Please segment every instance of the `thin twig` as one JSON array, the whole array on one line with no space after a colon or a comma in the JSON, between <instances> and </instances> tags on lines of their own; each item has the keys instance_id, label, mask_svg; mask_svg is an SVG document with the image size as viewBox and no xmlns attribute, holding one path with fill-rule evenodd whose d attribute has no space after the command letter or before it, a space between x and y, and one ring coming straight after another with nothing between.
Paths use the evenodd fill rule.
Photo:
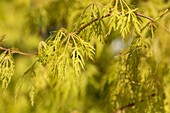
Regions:
<instances>
[{"instance_id":1,"label":"thin twig","mask_svg":"<svg viewBox=\"0 0 170 113\"><path fill-rule=\"evenodd\" d=\"M117 0L114 0L113 8L114 6L115 8Z\"/></svg>"},{"instance_id":2,"label":"thin twig","mask_svg":"<svg viewBox=\"0 0 170 113\"><path fill-rule=\"evenodd\" d=\"M153 22L156 21L154 19L150 17L139 13L135 13L136 15L150 20Z\"/></svg>"},{"instance_id":3,"label":"thin twig","mask_svg":"<svg viewBox=\"0 0 170 113\"><path fill-rule=\"evenodd\" d=\"M132 107L135 106L136 103L135 102L130 104L129 104L113 112L113 113L117 113L122 112L122 111ZM145 101L143 100L139 101L141 102Z\"/></svg>"},{"instance_id":4,"label":"thin twig","mask_svg":"<svg viewBox=\"0 0 170 113\"><path fill-rule=\"evenodd\" d=\"M2 42L7 35L8 34L4 34L1 38L0 36L0 44Z\"/></svg>"},{"instance_id":5,"label":"thin twig","mask_svg":"<svg viewBox=\"0 0 170 113\"><path fill-rule=\"evenodd\" d=\"M100 19L102 19L110 16L112 14L107 14L107 15L100 17L102 18L97 18L91 21L83 26L78 30L77 30L76 34L79 34L81 31L92 23L99 20Z\"/></svg>"},{"instance_id":6,"label":"thin twig","mask_svg":"<svg viewBox=\"0 0 170 113\"><path fill-rule=\"evenodd\" d=\"M133 103L127 105L123 107L122 107L119 109L113 112L113 113L117 113L122 112L122 111L132 107L136 105L137 104L137 102L133 102ZM152 95L148 96L150 98L155 96L155 94L150 94ZM142 100L138 102L139 103L141 103L145 101L143 98Z\"/></svg>"},{"instance_id":7,"label":"thin twig","mask_svg":"<svg viewBox=\"0 0 170 113\"><path fill-rule=\"evenodd\" d=\"M17 53L18 54L30 56L36 55L38 54L27 53L14 50L1 47L0 46L0 50L10 51L12 53Z\"/></svg>"},{"instance_id":8,"label":"thin twig","mask_svg":"<svg viewBox=\"0 0 170 113\"><path fill-rule=\"evenodd\" d=\"M95 2L91 3L94 4L102 8L105 8L103 6Z\"/></svg>"}]
</instances>

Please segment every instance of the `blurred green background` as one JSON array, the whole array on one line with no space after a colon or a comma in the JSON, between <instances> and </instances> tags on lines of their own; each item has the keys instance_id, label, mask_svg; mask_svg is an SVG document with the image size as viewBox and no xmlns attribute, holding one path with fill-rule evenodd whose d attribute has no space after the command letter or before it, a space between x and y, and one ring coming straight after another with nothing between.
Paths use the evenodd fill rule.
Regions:
<instances>
[{"instance_id":1,"label":"blurred green background","mask_svg":"<svg viewBox=\"0 0 170 113\"><path fill-rule=\"evenodd\" d=\"M23 85L16 101L14 97L14 92L16 84L27 68L36 60L36 56L25 56L14 54L15 66L15 73L6 91L0 92L0 113L82 113L103 113L111 111L111 106L108 98L107 97L107 88L102 87L103 83L102 79L107 70L107 67L116 54L119 53L122 48L128 47L128 41L122 42L120 36L118 32L112 32L110 36L107 37L105 46L99 43L99 45L96 51L96 59L95 63L90 62L86 64L87 69L82 75L80 79L80 85L74 88L70 88L71 91L66 92L56 95L57 90L56 88L54 92L48 85L48 81L45 75L46 73L45 69L40 66L36 70L38 74L36 79L39 79L37 83L38 89L37 93L35 97L35 101L34 106L31 106L29 95L30 87L28 78L28 83L23 81ZM37 53L37 48L40 41L47 39L51 31L59 30L62 26L70 31L74 28L75 23L85 8L91 3L96 0L0 0L0 36L7 34L4 41L0 45L1 46L6 48L10 48L17 49L24 52L33 53ZM170 1L166 0L126 0L131 4L139 8L140 12L151 17L155 17L159 15L160 12L168 8L170 9ZM61 95L66 95L64 98L68 101L64 102L58 101ZM100 0L99 3L104 5L110 0ZM168 20L167 24L163 23L166 27L170 27L170 23ZM167 46L163 48L167 51L170 47ZM168 15L165 19L169 19ZM66 85L71 85L71 82ZM169 41L167 39L167 44ZM65 87L69 89L70 89L66 86ZM68 93L73 92L70 94Z\"/></svg>"}]
</instances>

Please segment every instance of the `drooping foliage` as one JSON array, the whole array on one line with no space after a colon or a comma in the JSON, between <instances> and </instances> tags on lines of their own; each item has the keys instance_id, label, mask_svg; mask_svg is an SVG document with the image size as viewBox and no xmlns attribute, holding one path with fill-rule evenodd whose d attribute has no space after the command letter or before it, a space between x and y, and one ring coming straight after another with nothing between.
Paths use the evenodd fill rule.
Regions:
<instances>
[{"instance_id":1,"label":"drooping foliage","mask_svg":"<svg viewBox=\"0 0 170 113\"><path fill-rule=\"evenodd\" d=\"M0 74L1 90L7 94L2 98L11 93L7 87L11 84L15 86L12 89L14 104L18 110L13 110L16 112L39 112L80 113L116 113L120 112L131 113L157 113L170 112L170 61L169 42L170 32L169 23L170 14L168 10L170 2L165 0L156 1L156 0L141 1L127 0L115 0L94 2L86 0L81 1L77 0L66 1L53 0L41 1L40 3L30 0L26 2L22 2L18 0L16 7L16 12L20 6L26 12L17 14L23 18L25 16L29 18L25 21L20 21L17 27L23 27L24 29L20 36L26 37L30 36L36 39L28 39L23 43L27 46L35 41L38 46L38 53L32 54L21 52L16 48L8 49L0 47L3 52L0 55ZM33 64L27 68L27 70L20 73L16 80L11 80L15 74L14 72L20 64L16 65L20 58L13 53L24 55L34 55L34 60L30 60ZM6 47L5 44L10 44L6 35L3 35L0 39L0 43ZM3 112L13 112L4 107L0 109ZM18 44L24 40L21 37L20 41L14 40ZM121 48L118 53L115 52L117 47ZM28 28L19 25L23 22ZM0 102L3 107L3 98ZM26 47L19 49L24 51ZM25 104L26 109L22 110ZM19 102L23 102L23 107ZM7 4L4 0L2 3ZM48 34L49 30L53 31ZM29 47L33 49L37 47ZM56 14L55 10L59 11ZM59 28L62 26L66 28ZM46 40L47 34L49 36ZM18 48L22 45L20 43ZM120 38L121 42L118 41Z\"/></svg>"},{"instance_id":2,"label":"drooping foliage","mask_svg":"<svg viewBox=\"0 0 170 113\"><path fill-rule=\"evenodd\" d=\"M2 83L1 86L2 84L2 88L3 90L7 88L9 83L10 83L11 79L12 75L13 77L14 71L14 66L15 68L14 63L14 62L12 57L10 53L11 52L4 51L6 52L3 52L0 56L0 75L1 79L0 79Z\"/></svg>"}]
</instances>

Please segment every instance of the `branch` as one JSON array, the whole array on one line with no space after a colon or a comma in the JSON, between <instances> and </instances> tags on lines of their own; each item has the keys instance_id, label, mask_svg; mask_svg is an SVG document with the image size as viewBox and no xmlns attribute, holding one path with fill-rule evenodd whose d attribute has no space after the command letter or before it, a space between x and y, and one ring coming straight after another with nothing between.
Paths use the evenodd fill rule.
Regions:
<instances>
[{"instance_id":1,"label":"branch","mask_svg":"<svg viewBox=\"0 0 170 113\"><path fill-rule=\"evenodd\" d=\"M114 0L113 8L114 6L115 8L117 1L118 0Z\"/></svg>"},{"instance_id":2,"label":"branch","mask_svg":"<svg viewBox=\"0 0 170 113\"><path fill-rule=\"evenodd\" d=\"M30 56L36 55L38 54L26 53L14 50L1 47L0 46L0 50L10 51L12 53L17 53L18 54Z\"/></svg>"},{"instance_id":3,"label":"branch","mask_svg":"<svg viewBox=\"0 0 170 113\"><path fill-rule=\"evenodd\" d=\"M155 20L154 19L150 17L139 13L135 13L136 15L150 20L153 22L155 22Z\"/></svg>"},{"instance_id":4,"label":"branch","mask_svg":"<svg viewBox=\"0 0 170 113\"><path fill-rule=\"evenodd\" d=\"M123 107L119 109L112 113L117 113L122 112L122 111L132 107L135 106L136 103L134 103L136 102L132 103ZM143 102L145 100L142 100L139 102Z\"/></svg>"},{"instance_id":5,"label":"branch","mask_svg":"<svg viewBox=\"0 0 170 113\"><path fill-rule=\"evenodd\" d=\"M102 18L97 18L93 20L81 27L76 31L76 34L79 34L81 31L94 22L95 22L101 19L111 16L112 11L111 13L110 11L110 13L106 15L101 17ZM154 19L150 17L139 13L135 13L135 15L145 18L152 21L152 22L156 22L155 21ZM128 12L124 12L125 14ZM120 14L122 13L120 12L119 12ZM96 3L92 3L95 4L96 4ZM116 1L117 0L115 0L115 1ZM99 4L97 4L97 5L98 5ZM101 6L100 5L100 7L101 7Z\"/></svg>"},{"instance_id":6,"label":"branch","mask_svg":"<svg viewBox=\"0 0 170 113\"><path fill-rule=\"evenodd\" d=\"M136 102L129 104L113 112L113 113L117 113L122 112L122 111L132 107L136 105L138 103ZM155 95L156 94L152 94L148 97L151 98L149 97L154 97ZM144 98L143 100L139 101L140 103L144 102Z\"/></svg>"}]
</instances>

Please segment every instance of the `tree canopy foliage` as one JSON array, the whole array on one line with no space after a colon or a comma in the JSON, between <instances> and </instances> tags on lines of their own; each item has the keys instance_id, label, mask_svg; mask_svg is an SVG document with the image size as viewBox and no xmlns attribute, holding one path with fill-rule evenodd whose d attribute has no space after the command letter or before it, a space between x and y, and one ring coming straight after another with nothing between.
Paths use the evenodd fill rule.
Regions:
<instances>
[{"instance_id":1,"label":"tree canopy foliage","mask_svg":"<svg viewBox=\"0 0 170 113\"><path fill-rule=\"evenodd\" d=\"M166 0L98 0L100 1L88 0L1 0L0 3L1 10L0 11L0 76L0 113L53 113L144 113L170 113L170 108L170 39L170 1Z\"/></svg>"}]
</instances>

